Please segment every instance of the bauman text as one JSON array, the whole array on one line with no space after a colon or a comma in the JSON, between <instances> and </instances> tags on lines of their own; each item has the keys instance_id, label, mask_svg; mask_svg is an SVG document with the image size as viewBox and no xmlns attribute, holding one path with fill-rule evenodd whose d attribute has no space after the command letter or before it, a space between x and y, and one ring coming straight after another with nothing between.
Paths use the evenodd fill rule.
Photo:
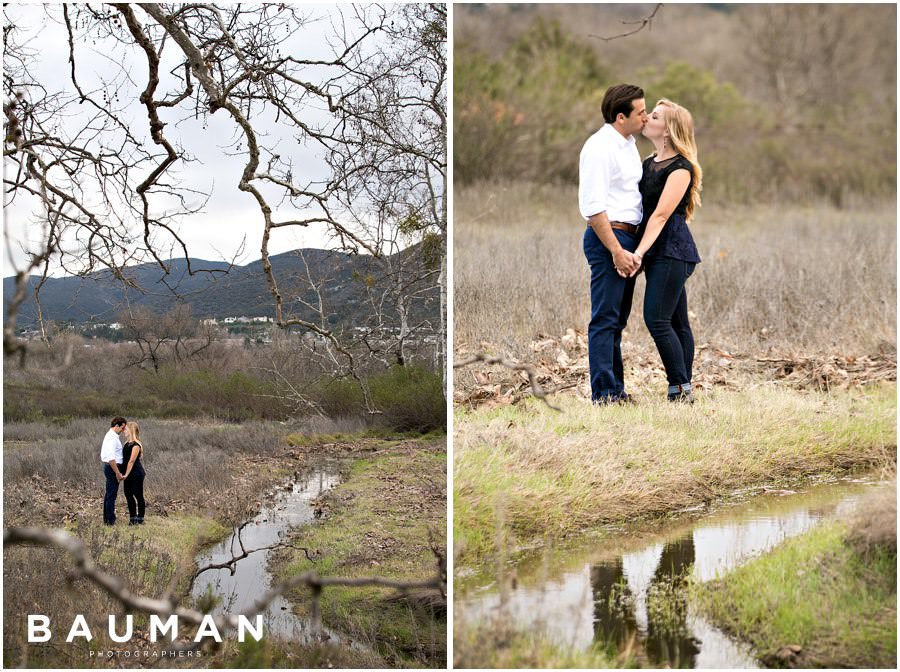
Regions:
<instances>
[{"instance_id":1,"label":"bauman text","mask_svg":"<svg viewBox=\"0 0 900 672\"><path fill-rule=\"evenodd\" d=\"M51 638L50 618L43 615L28 615L28 643L48 642ZM174 642L178 635L178 615L171 615L164 623L157 615L151 614L149 626L151 642L156 642L158 637L169 633L170 641ZM263 637L263 616L255 616L256 624L255 628L245 616L238 615L238 642L244 642L248 633L256 642ZM93 636L83 615L76 615L66 639L67 644L73 642L76 637L81 637L90 642ZM116 615L109 615L109 636L112 641L122 643L130 641L133 633L133 615L127 615L124 636L116 633ZM205 638L213 637L216 642L223 642L211 615L205 615L193 641L198 642Z\"/></svg>"}]
</instances>

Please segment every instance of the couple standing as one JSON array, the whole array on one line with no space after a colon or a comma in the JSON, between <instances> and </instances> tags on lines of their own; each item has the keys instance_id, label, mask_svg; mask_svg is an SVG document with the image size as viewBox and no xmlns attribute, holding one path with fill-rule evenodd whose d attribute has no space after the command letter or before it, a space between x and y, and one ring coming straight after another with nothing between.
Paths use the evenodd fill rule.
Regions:
<instances>
[{"instance_id":1,"label":"couple standing","mask_svg":"<svg viewBox=\"0 0 900 672\"><path fill-rule=\"evenodd\" d=\"M590 267L591 318L588 333L589 364L593 402L600 404L625 403L632 399L625 391L620 339L629 317L637 272L644 270L646 279L644 319L660 354L668 381L668 400L694 402L691 387L694 340L689 322L685 285L700 257L687 225L700 203L702 173L697 157L692 117L686 109L668 100L660 100L648 116L643 89L629 84L619 84L607 90L601 105L605 125L587 140L580 155L579 207L588 224L584 236L584 251ZM654 144L656 152L642 162L633 135L641 133Z\"/></svg>"},{"instance_id":2,"label":"couple standing","mask_svg":"<svg viewBox=\"0 0 900 672\"><path fill-rule=\"evenodd\" d=\"M114 417L110 427L102 442L101 455L106 483L103 512L105 525L115 525L115 504L120 482L124 482L124 491L130 515L130 525L144 524L145 504L143 493L143 486L145 474L142 462L143 450L139 427L136 422L128 422L124 417ZM126 441L124 446L120 439L123 435Z\"/></svg>"}]
</instances>

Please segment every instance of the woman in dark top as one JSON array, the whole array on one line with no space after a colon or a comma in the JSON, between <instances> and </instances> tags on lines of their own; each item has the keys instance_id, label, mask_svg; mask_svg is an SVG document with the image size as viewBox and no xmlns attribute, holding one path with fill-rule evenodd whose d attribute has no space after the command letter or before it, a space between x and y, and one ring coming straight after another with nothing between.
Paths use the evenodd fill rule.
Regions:
<instances>
[{"instance_id":1,"label":"woman in dark top","mask_svg":"<svg viewBox=\"0 0 900 672\"><path fill-rule=\"evenodd\" d=\"M644 319L660 354L668 380L668 400L694 403L691 388L694 340L689 320L685 284L700 259L688 225L700 203L700 192L702 188L702 171L698 162L692 117L686 109L664 98L658 102L643 130L643 135L653 142L657 151L644 161L640 187L643 203L642 237L635 253L641 258L646 277Z\"/></svg>"},{"instance_id":2,"label":"woman in dark top","mask_svg":"<svg viewBox=\"0 0 900 672\"><path fill-rule=\"evenodd\" d=\"M127 442L123 445L123 462L126 466L124 484L124 491L130 515L129 525L144 524L145 502L143 494L143 488L145 473L142 462L143 448L140 438L140 431L137 422L128 422L125 429Z\"/></svg>"}]
</instances>

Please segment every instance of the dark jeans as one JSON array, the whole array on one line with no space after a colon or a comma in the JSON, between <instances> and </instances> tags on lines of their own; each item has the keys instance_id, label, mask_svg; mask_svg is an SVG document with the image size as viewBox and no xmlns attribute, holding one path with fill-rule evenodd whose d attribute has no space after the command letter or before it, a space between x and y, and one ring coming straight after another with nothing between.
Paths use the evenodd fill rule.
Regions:
<instances>
[{"instance_id":1,"label":"dark jeans","mask_svg":"<svg viewBox=\"0 0 900 672\"><path fill-rule=\"evenodd\" d=\"M688 317L688 309L685 283L693 272L696 264L665 257L653 257L647 260L645 268L646 284L644 307L644 320L660 354L670 387L691 383L694 352L694 340Z\"/></svg>"},{"instance_id":2,"label":"dark jeans","mask_svg":"<svg viewBox=\"0 0 900 672\"><path fill-rule=\"evenodd\" d=\"M106 487L103 512L105 524L114 524L116 519L115 510L115 501L118 495L119 483L115 472L108 463L104 465L104 473L106 481ZM122 472L122 465L117 465L118 469Z\"/></svg>"},{"instance_id":3,"label":"dark jeans","mask_svg":"<svg viewBox=\"0 0 900 672\"><path fill-rule=\"evenodd\" d=\"M124 491L129 511L130 518L142 522L145 514L145 502L143 494L143 489L145 472L140 462L136 462L133 466L131 472L124 482Z\"/></svg>"},{"instance_id":4,"label":"dark jeans","mask_svg":"<svg viewBox=\"0 0 900 672\"><path fill-rule=\"evenodd\" d=\"M624 373L621 352L621 336L630 314L635 282L635 278L623 278L616 272L612 256L589 225L585 230L583 246L585 255L591 270L590 290L591 302L591 317L588 330L588 347L592 400L596 402L608 401L624 397ZM638 244L635 235L615 229L613 233L624 249L633 252Z\"/></svg>"}]
</instances>

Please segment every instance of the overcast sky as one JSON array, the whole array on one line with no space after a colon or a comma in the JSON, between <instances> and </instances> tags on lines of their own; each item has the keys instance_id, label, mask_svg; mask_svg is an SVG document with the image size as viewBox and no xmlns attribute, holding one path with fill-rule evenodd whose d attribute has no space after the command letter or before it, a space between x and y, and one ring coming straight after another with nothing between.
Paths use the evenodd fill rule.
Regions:
<instances>
[{"instance_id":1,"label":"overcast sky","mask_svg":"<svg viewBox=\"0 0 900 672\"><path fill-rule=\"evenodd\" d=\"M202 212L183 219L178 230L192 257L208 259L232 259L244 240L244 250L237 262L243 264L259 259L262 235L262 218L253 196L236 189L245 162L244 155L230 157L228 148L240 134L230 116L223 112L208 116L205 121L187 117L185 108L161 111L160 116L167 124L166 133L198 160L194 163L178 163L176 173L189 187L212 194ZM146 57L136 48L127 51L119 46L99 40L91 44L78 44L76 51L79 82L84 90L94 89L100 79L120 78L121 100L134 100L127 108L125 119L135 136L148 137L146 109L136 101L147 82ZM15 25L34 37L33 45L40 51L38 78L48 89L74 91L69 75L67 34L58 5L49 19L41 5L12 4L5 5L5 12ZM330 58L334 54L327 41L341 5L303 5L302 9L312 20L293 36L286 46L299 58ZM18 197L14 203L4 208L4 225L7 235L3 265L3 277L13 274L24 258L23 241L41 235L32 213L39 211L34 200ZM295 182L326 177L327 173L320 156L294 139L294 134L271 124L268 129L279 141L279 152L293 157ZM293 227L273 231L268 252L275 254L303 247L328 247L324 226L304 228ZM304 215L289 207L275 212L275 219L295 218ZM163 81L157 96L165 90L167 66L159 68ZM140 10L136 10L142 23L151 20ZM16 170L16 165L5 161L4 171ZM171 57L177 56L173 43L166 50ZM65 123L76 124L81 121L74 117ZM304 118L318 114L307 110ZM345 4L342 9L346 14L351 10Z\"/></svg>"}]
</instances>

